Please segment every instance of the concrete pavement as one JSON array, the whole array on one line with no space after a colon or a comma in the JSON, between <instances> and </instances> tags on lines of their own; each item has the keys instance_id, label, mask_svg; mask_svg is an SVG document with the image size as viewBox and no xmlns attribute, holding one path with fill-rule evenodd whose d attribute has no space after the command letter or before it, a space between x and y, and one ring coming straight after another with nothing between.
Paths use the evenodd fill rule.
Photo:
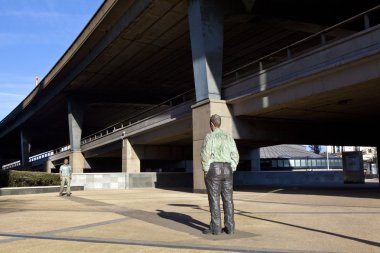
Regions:
<instances>
[{"instance_id":1,"label":"concrete pavement","mask_svg":"<svg viewBox=\"0 0 380 253\"><path fill-rule=\"evenodd\" d=\"M201 231L208 226L209 216L207 198L205 194L195 194L191 192L159 189L144 189L89 191L74 192L73 197L59 197L54 193L30 195L0 196L0 252L155 252L319 252L380 252L380 193L377 188L367 189L301 189L261 188L234 192L237 232L234 236L223 235L219 236L203 235Z\"/></svg>"}]
</instances>

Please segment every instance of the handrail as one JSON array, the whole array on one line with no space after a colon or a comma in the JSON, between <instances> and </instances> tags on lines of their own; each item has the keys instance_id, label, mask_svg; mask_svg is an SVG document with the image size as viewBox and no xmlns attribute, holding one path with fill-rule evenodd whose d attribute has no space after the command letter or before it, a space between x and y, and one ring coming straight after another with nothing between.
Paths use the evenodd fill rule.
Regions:
<instances>
[{"instance_id":1,"label":"handrail","mask_svg":"<svg viewBox=\"0 0 380 253\"><path fill-rule=\"evenodd\" d=\"M223 77L229 76L236 73L253 65L258 64L271 57L285 51L286 52L290 52L289 50L293 47L297 46L306 42L328 33L329 32L340 27L348 24L364 16L364 23L365 29L369 28L371 26L369 22L369 19L367 15L372 12L380 10L380 5L378 5L368 10L358 14L352 17L320 31L314 34L300 40L280 49L273 52L253 61L237 68L224 74Z\"/></svg>"},{"instance_id":2,"label":"handrail","mask_svg":"<svg viewBox=\"0 0 380 253\"><path fill-rule=\"evenodd\" d=\"M189 101L194 98L194 93L195 89L191 89L178 95L153 106L121 121L96 132L81 139L81 144L83 144L99 139L98 135L100 135L100 138L106 136L122 129L130 126L139 121L138 120L132 123L132 121L140 116L153 111L162 107L169 104L169 108L170 107L174 106L175 101L182 98L181 103L175 105L182 104ZM33 156L29 158L29 163L47 157L67 151L71 150L70 145L66 145L59 148L41 153L37 155ZM21 165L20 161L16 161L9 164L4 165L2 169L7 169L17 167ZM166 106L163 110L169 109ZM129 124L125 125L126 121ZM192 95L188 97L188 95ZM102 133L106 132L106 134Z\"/></svg>"},{"instance_id":3,"label":"handrail","mask_svg":"<svg viewBox=\"0 0 380 253\"><path fill-rule=\"evenodd\" d=\"M127 123L128 126L131 125L132 120L137 118L140 116L150 112L156 109L160 108L164 105L170 104L168 105L172 107L174 101L180 98L182 98L182 102L188 101L185 96L194 93L195 89L191 89L174 97L164 101L158 104L154 105L147 109L134 115L105 128L85 137L81 139L81 142L87 143L86 139L92 139L92 137L95 137L100 134L103 138L104 135L101 133L106 132L108 133L106 135L110 134L108 132L109 129L121 130L119 129L124 128L124 124ZM195 96L190 97L193 99L194 97ZM113 132L115 131L110 131Z\"/></svg>"}]
</instances>

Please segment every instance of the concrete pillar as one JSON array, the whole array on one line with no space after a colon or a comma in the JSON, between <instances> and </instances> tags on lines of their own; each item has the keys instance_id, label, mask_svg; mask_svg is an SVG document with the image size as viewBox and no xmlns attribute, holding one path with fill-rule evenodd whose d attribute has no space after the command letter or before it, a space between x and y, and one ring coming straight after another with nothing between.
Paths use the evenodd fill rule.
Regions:
<instances>
[{"instance_id":1,"label":"concrete pillar","mask_svg":"<svg viewBox=\"0 0 380 253\"><path fill-rule=\"evenodd\" d=\"M250 150L251 167L251 171L259 171L261 170L260 165L260 148L258 148Z\"/></svg>"},{"instance_id":2,"label":"concrete pillar","mask_svg":"<svg viewBox=\"0 0 380 253\"><path fill-rule=\"evenodd\" d=\"M31 140L30 136L25 130L21 130L20 133L21 154L21 160L20 158L22 168L28 168L29 166L29 160L31 145Z\"/></svg>"},{"instance_id":3,"label":"concrete pillar","mask_svg":"<svg viewBox=\"0 0 380 253\"><path fill-rule=\"evenodd\" d=\"M140 167L139 148L137 147L132 146L130 142L127 138L126 138L122 140L122 171L125 172L136 173L140 172Z\"/></svg>"},{"instance_id":4,"label":"concrete pillar","mask_svg":"<svg viewBox=\"0 0 380 253\"><path fill-rule=\"evenodd\" d=\"M72 151L69 156L69 158L70 164L73 170L73 173L83 173L84 168L85 166L85 162L86 162L84 157L81 151Z\"/></svg>"},{"instance_id":5,"label":"concrete pillar","mask_svg":"<svg viewBox=\"0 0 380 253\"><path fill-rule=\"evenodd\" d=\"M220 115L222 120L221 125L221 129L227 132L232 133L232 118L231 113L225 101L219 100L207 100L197 104L192 107L193 133L193 187L194 192L205 192L206 190L204 179L204 174L201 166L201 162L200 153L203 141L207 133L211 132L209 121L211 115L216 114Z\"/></svg>"},{"instance_id":6,"label":"concrete pillar","mask_svg":"<svg viewBox=\"0 0 380 253\"><path fill-rule=\"evenodd\" d=\"M188 15L192 53L194 76L195 82L196 98L197 102L207 99L221 99L222 68L223 58L223 6L219 0L190 0L189 3Z\"/></svg>"},{"instance_id":7,"label":"concrete pillar","mask_svg":"<svg viewBox=\"0 0 380 253\"><path fill-rule=\"evenodd\" d=\"M51 173L51 169L54 168L55 168L55 166L51 160L46 160L44 163L44 171L47 173Z\"/></svg>"},{"instance_id":8,"label":"concrete pillar","mask_svg":"<svg viewBox=\"0 0 380 253\"><path fill-rule=\"evenodd\" d=\"M82 134L83 112L83 107L81 103L76 99L70 98L68 101L68 118L69 126L70 144L71 148L70 159L70 164L72 167L74 173L83 173L84 166L85 160L83 155L81 151L81 138Z\"/></svg>"}]
</instances>

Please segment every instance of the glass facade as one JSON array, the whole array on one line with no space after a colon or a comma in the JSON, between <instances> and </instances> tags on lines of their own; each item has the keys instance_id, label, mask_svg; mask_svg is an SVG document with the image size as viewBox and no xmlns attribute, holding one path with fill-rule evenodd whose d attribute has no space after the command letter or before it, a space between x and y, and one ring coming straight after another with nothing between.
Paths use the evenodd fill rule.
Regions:
<instances>
[{"instance_id":1,"label":"glass facade","mask_svg":"<svg viewBox=\"0 0 380 253\"><path fill-rule=\"evenodd\" d=\"M279 158L265 159L261 159L262 170L295 170L300 169L304 170L304 169L308 170L317 169L327 169L327 159L323 157L321 158ZM342 169L342 158L330 157L329 160L329 169Z\"/></svg>"}]
</instances>

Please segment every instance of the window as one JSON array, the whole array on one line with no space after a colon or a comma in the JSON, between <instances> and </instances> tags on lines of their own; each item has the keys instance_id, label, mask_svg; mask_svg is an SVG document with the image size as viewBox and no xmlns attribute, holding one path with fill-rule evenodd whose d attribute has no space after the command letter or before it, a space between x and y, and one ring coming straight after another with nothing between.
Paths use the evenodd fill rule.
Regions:
<instances>
[{"instance_id":1,"label":"window","mask_svg":"<svg viewBox=\"0 0 380 253\"><path fill-rule=\"evenodd\" d=\"M278 160L278 167L283 167L284 165L283 164L283 160Z\"/></svg>"},{"instance_id":2,"label":"window","mask_svg":"<svg viewBox=\"0 0 380 253\"><path fill-rule=\"evenodd\" d=\"M316 160L314 158L312 161L311 159L312 165L312 167L316 167Z\"/></svg>"},{"instance_id":3,"label":"window","mask_svg":"<svg viewBox=\"0 0 380 253\"><path fill-rule=\"evenodd\" d=\"M301 162L301 167L306 167L306 160L303 159L299 162Z\"/></svg>"},{"instance_id":4,"label":"window","mask_svg":"<svg viewBox=\"0 0 380 253\"><path fill-rule=\"evenodd\" d=\"M289 159L290 165L291 167L295 167L296 165L295 164L295 160L291 159L290 161Z\"/></svg>"},{"instance_id":5,"label":"window","mask_svg":"<svg viewBox=\"0 0 380 253\"><path fill-rule=\"evenodd\" d=\"M277 164L277 160L272 160L272 168L276 168L279 166Z\"/></svg>"},{"instance_id":6,"label":"window","mask_svg":"<svg viewBox=\"0 0 380 253\"><path fill-rule=\"evenodd\" d=\"M284 167L290 167L289 160L284 160Z\"/></svg>"},{"instance_id":7,"label":"window","mask_svg":"<svg viewBox=\"0 0 380 253\"><path fill-rule=\"evenodd\" d=\"M300 165L300 160L295 160L296 167L300 167L301 163Z\"/></svg>"}]
</instances>

